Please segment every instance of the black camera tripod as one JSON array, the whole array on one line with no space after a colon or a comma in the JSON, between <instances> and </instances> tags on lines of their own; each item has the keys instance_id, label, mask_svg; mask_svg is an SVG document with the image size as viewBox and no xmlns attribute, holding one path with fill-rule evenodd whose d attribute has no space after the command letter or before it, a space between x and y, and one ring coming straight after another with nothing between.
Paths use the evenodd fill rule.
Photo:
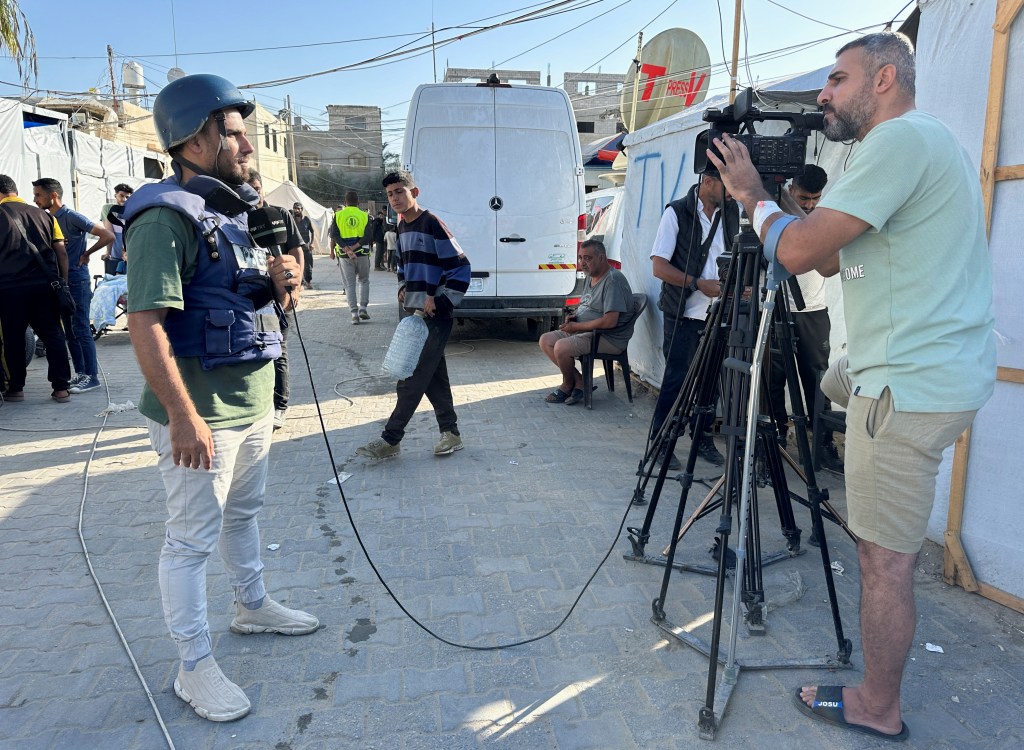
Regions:
<instances>
[{"instance_id":1,"label":"black camera tripod","mask_svg":"<svg viewBox=\"0 0 1024 750\"><path fill-rule=\"evenodd\" d=\"M824 530L823 518L848 527L827 503L827 492L817 487L798 382L793 344L785 302L776 310L776 289L767 289L762 306L756 293L744 300L744 289L761 289L761 245L745 216L733 242L723 298L711 308L702 338L672 412L642 459L633 503L642 504L644 488L660 462L653 498L642 529L629 528L632 553L625 558L665 566L660 595L652 604L654 623L668 634L709 657L707 696L697 721L701 738L712 739L719 725L716 701L723 712L742 669L814 668L848 668L852 644L844 636ZM735 655L741 602L744 608L743 620L751 634L764 634L764 595L761 570L765 564L801 554L800 535L792 511L792 498L809 508L815 537L820 550L838 648L834 657L799 660L764 661L738 660ZM722 433L727 437L725 473L685 526L720 506L722 511L715 538L719 562L716 570L675 563L676 548L682 536L687 497L693 482L699 440L693 440L683 473L676 477L682 486L671 539L663 558L649 557L645 551L656 506L668 473L668 461L660 458L670 455L686 422L693 416L696 436L714 419L716 384L721 377L725 411ZM797 442L807 489L807 500L788 491L783 460L793 461L777 444L773 419L759 419L759 394L764 376L762 362L769 329L774 323L794 412ZM666 620L664 605L673 568L717 575L710 645ZM762 460L774 493L787 550L766 561L761 555L760 525L753 468L755 454ZM735 565L737 571L731 613L731 635L725 660L720 657L721 629L734 510L739 520ZM716 691L718 662L724 661L722 680ZM721 497L713 506L713 499L720 491Z\"/></svg>"}]
</instances>

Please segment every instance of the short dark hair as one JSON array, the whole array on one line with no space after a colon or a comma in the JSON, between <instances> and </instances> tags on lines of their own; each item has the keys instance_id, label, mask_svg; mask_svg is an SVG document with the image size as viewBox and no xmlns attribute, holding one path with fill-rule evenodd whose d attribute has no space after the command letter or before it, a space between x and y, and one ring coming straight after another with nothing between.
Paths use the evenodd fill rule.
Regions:
<instances>
[{"instance_id":1,"label":"short dark hair","mask_svg":"<svg viewBox=\"0 0 1024 750\"><path fill-rule=\"evenodd\" d=\"M353 190L350 190L345 193L345 202L346 206L350 207L357 206L358 202L358 196L357 192Z\"/></svg>"},{"instance_id":2,"label":"short dark hair","mask_svg":"<svg viewBox=\"0 0 1024 750\"><path fill-rule=\"evenodd\" d=\"M416 186L412 176L407 170L400 170L386 174L382 181L382 186L386 188L391 185L400 184L410 189Z\"/></svg>"},{"instance_id":3,"label":"short dark hair","mask_svg":"<svg viewBox=\"0 0 1024 750\"><path fill-rule=\"evenodd\" d=\"M297 201L293 203L293 209L298 208L302 209L303 207L302 203Z\"/></svg>"},{"instance_id":4,"label":"short dark hair","mask_svg":"<svg viewBox=\"0 0 1024 750\"><path fill-rule=\"evenodd\" d=\"M114 193L122 192L126 193L130 195L134 192L134 189L125 183L121 183L114 186Z\"/></svg>"},{"instance_id":5,"label":"short dark hair","mask_svg":"<svg viewBox=\"0 0 1024 750\"><path fill-rule=\"evenodd\" d=\"M5 174L0 174L0 193L8 195L15 194L15 196L18 192L16 183L11 177Z\"/></svg>"},{"instance_id":6,"label":"short dark hair","mask_svg":"<svg viewBox=\"0 0 1024 750\"><path fill-rule=\"evenodd\" d=\"M810 164L805 165L803 173L793 177L793 184L810 193L820 193L826 185L828 180L827 174L824 169L816 165Z\"/></svg>"},{"instance_id":7,"label":"short dark hair","mask_svg":"<svg viewBox=\"0 0 1024 750\"><path fill-rule=\"evenodd\" d=\"M63 198L63 188L60 182L53 178L41 178L32 182L32 186L41 188L45 193L49 194L56 193L59 198Z\"/></svg>"},{"instance_id":8,"label":"short dark hair","mask_svg":"<svg viewBox=\"0 0 1024 750\"><path fill-rule=\"evenodd\" d=\"M594 239L588 239L581 243L580 248L582 250L590 247L594 248L595 252L600 255L607 257L606 247L602 241Z\"/></svg>"},{"instance_id":9,"label":"short dark hair","mask_svg":"<svg viewBox=\"0 0 1024 750\"><path fill-rule=\"evenodd\" d=\"M846 51L856 48L863 48L865 57L865 69L869 77L873 76L886 65L891 64L895 67L897 81L904 92L911 97L915 95L915 55L912 41L903 33L883 31L866 35L847 43L836 54L837 58Z\"/></svg>"},{"instance_id":10,"label":"short dark hair","mask_svg":"<svg viewBox=\"0 0 1024 750\"><path fill-rule=\"evenodd\" d=\"M261 175L257 170L253 168L249 168L246 177L245 182L251 186L252 182L258 181L262 187L263 181Z\"/></svg>"}]
</instances>

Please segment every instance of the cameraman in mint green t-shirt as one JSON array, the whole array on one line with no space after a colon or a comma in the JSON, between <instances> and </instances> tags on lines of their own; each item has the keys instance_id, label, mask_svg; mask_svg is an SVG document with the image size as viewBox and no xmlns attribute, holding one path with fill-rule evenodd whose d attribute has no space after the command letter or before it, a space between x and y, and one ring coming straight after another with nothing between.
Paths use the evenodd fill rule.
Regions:
<instances>
[{"instance_id":1,"label":"cameraman in mint green t-shirt","mask_svg":"<svg viewBox=\"0 0 1024 750\"><path fill-rule=\"evenodd\" d=\"M797 706L809 716L870 735L899 740L910 736L900 711L900 682L914 632L913 571L931 510L941 454L969 425L993 391L996 366L991 274L978 172L950 130L935 118L915 109L915 71L912 45L904 35L886 32L864 36L842 47L818 100L824 111L824 135L831 141L859 141L846 170L810 216L787 202L786 217L767 193L744 145L728 135L714 142L722 156L707 151L730 193L742 202L771 259L795 275L814 268L824 275L842 274L849 355L835 362L821 383L825 395L847 407L846 478L849 525L859 538L864 681L859 687L805 686L797 692Z\"/></svg>"}]
</instances>

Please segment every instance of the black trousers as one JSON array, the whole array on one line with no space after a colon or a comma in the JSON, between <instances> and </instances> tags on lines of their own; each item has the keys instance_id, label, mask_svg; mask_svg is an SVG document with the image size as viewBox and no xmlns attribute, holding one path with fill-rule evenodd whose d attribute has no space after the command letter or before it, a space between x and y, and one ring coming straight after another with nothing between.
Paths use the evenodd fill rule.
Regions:
<instances>
[{"instance_id":1,"label":"black trousers","mask_svg":"<svg viewBox=\"0 0 1024 750\"><path fill-rule=\"evenodd\" d=\"M382 432L382 438L391 445L397 445L404 437L405 429L425 394L433 408L440 432L451 432L458 435L457 420L444 352L453 324L453 319L426 318L428 336L415 371L409 378L399 381L397 385L397 403Z\"/></svg>"},{"instance_id":2,"label":"black trousers","mask_svg":"<svg viewBox=\"0 0 1024 750\"><path fill-rule=\"evenodd\" d=\"M8 391L19 392L24 389L26 377L25 336L27 327L31 325L36 334L45 344L48 363L48 378L54 391L67 390L71 375L67 345L56 298L48 284L43 283L24 286L0 291L0 337L4 343L3 352L3 365Z\"/></svg>"},{"instance_id":3,"label":"black trousers","mask_svg":"<svg viewBox=\"0 0 1024 750\"><path fill-rule=\"evenodd\" d=\"M312 282L313 260L313 254L311 250L308 246L303 246L303 259L304 263L303 274L303 281L308 284Z\"/></svg>"},{"instance_id":4,"label":"black trousers","mask_svg":"<svg viewBox=\"0 0 1024 750\"><path fill-rule=\"evenodd\" d=\"M810 417L814 407L817 390L823 375L828 368L830 351L830 320L827 309L792 313L793 333L796 339L796 364L804 400L805 414ZM773 353L770 370L769 385L769 398L773 417L780 429L788 422L785 389L785 371L781 358ZM830 408L830 402L824 400L825 408Z\"/></svg>"},{"instance_id":5,"label":"black trousers","mask_svg":"<svg viewBox=\"0 0 1024 750\"><path fill-rule=\"evenodd\" d=\"M292 314L285 315L289 326L282 329L281 356L274 361L275 377L275 382L273 400L275 410L287 410L290 395L289 378L289 368L287 347L290 327L294 324Z\"/></svg>"},{"instance_id":6,"label":"black trousers","mask_svg":"<svg viewBox=\"0 0 1024 750\"><path fill-rule=\"evenodd\" d=\"M373 242L374 252L374 268L377 270L383 270L387 262L385 247L385 243L381 241Z\"/></svg>"},{"instance_id":7,"label":"black trousers","mask_svg":"<svg viewBox=\"0 0 1024 750\"><path fill-rule=\"evenodd\" d=\"M700 336L705 326L705 321L688 318L676 319L665 314L663 330L663 351L666 363L659 396L655 406L652 422L651 436L655 435L672 412L672 408L678 396L691 363L698 349ZM690 419L690 433L695 425L695 418Z\"/></svg>"}]
</instances>

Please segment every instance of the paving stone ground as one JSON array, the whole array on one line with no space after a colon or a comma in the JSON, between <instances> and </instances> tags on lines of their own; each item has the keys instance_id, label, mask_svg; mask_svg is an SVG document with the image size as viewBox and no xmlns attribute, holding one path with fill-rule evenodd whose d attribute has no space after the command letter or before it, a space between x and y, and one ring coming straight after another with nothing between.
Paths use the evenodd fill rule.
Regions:
<instances>
[{"instance_id":1,"label":"paving stone ground","mask_svg":"<svg viewBox=\"0 0 1024 750\"><path fill-rule=\"evenodd\" d=\"M97 342L106 387L59 405L49 401L44 362L32 363L25 401L0 408L0 748L16 750L168 747L165 737L88 571L78 533L79 518L92 565L175 747L186 750L211 748L449 750L490 746L530 750L663 750L714 746L697 738L696 721L707 686L708 660L651 624L651 604L662 586L663 568L623 560L630 547L619 525L641 526L647 507L629 507L655 397L641 387L628 404L618 374L614 394L600 380L593 411L542 402L559 379L521 322L458 325L448 347L449 367L466 450L438 460L430 452L438 432L427 403L412 421L399 459L374 464L356 456L355 448L376 436L394 404L393 383L380 374L380 363L397 319L394 277L373 273L369 324L351 326L336 267L320 257L315 290L304 295L300 322L335 466L352 476L337 491L298 342L292 337L292 403L286 428L275 435L266 508L260 517L265 561L269 589L281 602L316 612L324 627L306 637L231 634L232 596L223 566L214 555L209 566L210 619L217 661L251 698L253 712L241 721L217 725L201 719L172 693L177 654L164 626L156 575L164 518L162 486L138 411L96 417L107 402L138 401L142 381L125 331L114 331ZM904 684L905 717L912 733L908 748L1024 748L1024 616L941 582L941 549L927 542L916 575L919 624ZM791 704L800 683L858 681L861 658L856 611L858 579L854 544L830 524L828 550L845 572L835 578L845 634L854 641L853 670L834 674L809 669L741 672L714 742L720 747L869 748L881 743L805 719ZM827 606L820 556L810 552L765 568L766 595L774 602L765 637L737 636L740 659L805 659L832 656L838 645ZM707 638L715 579L691 572L674 572L664 602L668 622ZM678 560L708 566L717 513L698 521L679 546ZM680 485L669 482L654 517L647 551L655 555L668 543ZM784 548L771 494L760 503L764 551ZM700 461L686 509L694 509L716 472ZM839 512L845 508L841 477L821 476ZM782 605L797 575L807 589L800 599ZM569 608L610 549L611 553L563 624ZM808 512L797 506L799 525L809 530ZM524 646L493 648L536 637Z\"/></svg>"}]
</instances>

